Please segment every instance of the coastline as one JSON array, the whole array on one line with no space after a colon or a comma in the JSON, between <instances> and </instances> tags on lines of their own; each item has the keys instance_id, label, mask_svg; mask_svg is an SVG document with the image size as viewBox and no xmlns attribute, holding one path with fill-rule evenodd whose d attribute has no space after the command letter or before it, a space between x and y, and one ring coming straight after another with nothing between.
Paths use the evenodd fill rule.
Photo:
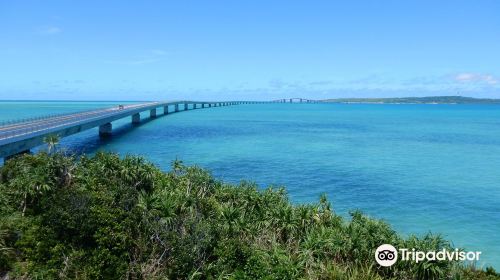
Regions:
<instances>
[{"instance_id":1,"label":"coastline","mask_svg":"<svg viewBox=\"0 0 500 280\"><path fill-rule=\"evenodd\" d=\"M210 277L229 275L256 278L267 275L277 279L315 278L320 276L344 274L369 279L385 279L396 277L422 278L500 279L499 275L491 268L483 270L454 261L435 261L408 262L391 268L377 267L373 257L374 249L381 244L390 243L402 248L453 250L449 242L434 234L402 238L385 222L367 217L358 211L353 211L348 221L338 216L325 196L313 204L291 205L284 189L260 189L248 181L233 186L213 178L208 171L195 167L186 166L177 160L172 163L172 171L164 173L142 158L131 156L120 157L110 153L98 153L93 157L71 158L58 153L48 154L43 152L14 159L0 169L0 199L5 202L0 208L1 216L0 225L4 234L0 236L1 252L18 251L21 255L0 254L2 274L14 277L28 274L49 277L63 274L71 278L80 275L109 278L133 275L149 278L155 276L185 278L196 272L199 276ZM26 192L25 185L40 181L44 187L36 192ZM151 260L157 264L141 272L136 269L149 265ZM17 198L25 196L20 208ZM16 232L16 238L5 238ZM168 258L163 258L164 252L170 252ZM26 253L35 251L39 254Z\"/></svg>"}]
</instances>

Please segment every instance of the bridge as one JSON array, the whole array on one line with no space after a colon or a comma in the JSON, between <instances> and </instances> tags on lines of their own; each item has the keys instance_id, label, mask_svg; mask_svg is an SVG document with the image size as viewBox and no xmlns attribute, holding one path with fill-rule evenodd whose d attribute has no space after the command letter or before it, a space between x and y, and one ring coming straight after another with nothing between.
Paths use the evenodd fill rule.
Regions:
<instances>
[{"instance_id":1,"label":"bridge","mask_svg":"<svg viewBox=\"0 0 500 280\"><path fill-rule=\"evenodd\" d=\"M308 99L297 97L295 98L288 98L273 100L273 102L284 103L319 103L323 101L317 100Z\"/></svg>"},{"instance_id":2,"label":"bridge","mask_svg":"<svg viewBox=\"0 0 500 280\"><path fill-rule=\"evenodd\" d=\"M29 153L31 149L44 143L44 138L50 135L56 135L61 138L84 131L89 129L99 127L99 136L107 136L111 134L112 130L112 122L127 117L131 117L132 124L137 124L141 122L141 118L140 113L149 111L149 116L154 119L159 116L158 112L162 112L165 115L177 112L205 108L244 104L265 103L271 102L241 101L215 102L180 101L173 102L152 102L128 105L121 105L111 108L101 109L47 117L42 117L0 124L0 158L7 160L17 155L25 153Z\"/></svg>"}]
</instances>

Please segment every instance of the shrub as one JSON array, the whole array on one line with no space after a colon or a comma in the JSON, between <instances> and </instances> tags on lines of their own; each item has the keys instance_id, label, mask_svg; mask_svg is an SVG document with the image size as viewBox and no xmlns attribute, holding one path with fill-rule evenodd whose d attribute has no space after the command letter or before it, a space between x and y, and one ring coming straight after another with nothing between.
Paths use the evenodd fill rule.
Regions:
<instances>
[{"instance_id":1,"label":"shrub","mask_svg":"<svg viewBox=\"0 0 500 280\"><path fill-rule=\"evenodd\" d=\"M283 188L259 189L254 183L244 182L235 187L216 180L206 171L197 167L189 167L176 160L170 172L165 173L141 158L129 156L122 158L115 154L99 153L92 157L73 158L56 153L41 153L36 155L26 155L7 162L0 170L0 274L12 278L75 279L220 279L479 279L500 279L493 269L479 270L451 262L422 262L418 264L403 261L390 268L379 267L372 256L377 246L384 243L420 249L450 248L449 242L436 235L402 238L385 222L367 217L358 211L352 212L351 219L345 220L336 215L325 196L317 204L295 205L290 202Z\"/></svg>"}]
</instances>

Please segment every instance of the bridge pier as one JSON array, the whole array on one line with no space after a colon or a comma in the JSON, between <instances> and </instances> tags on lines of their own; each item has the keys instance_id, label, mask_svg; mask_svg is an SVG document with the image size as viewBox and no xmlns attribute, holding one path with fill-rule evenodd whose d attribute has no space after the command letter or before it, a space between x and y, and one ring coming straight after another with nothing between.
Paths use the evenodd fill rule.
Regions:
<instances>
[{"instance_id":1,"label":"bridge pier","mask_svg":"<svg viewBox=\"0 0 500 280\"><path fill-rule=\"evenodd\" d=\"M164 115L167 115L169 113L168 109L168 105L166 106L164 106L163 112L164 110Z\"/></svg>"},{"instance_id":2,"label":"bridge pier","mask_svg":"<svg viewBox=\"0 0 500 280\"><path fill-rule=\"evenodd\" d=\"M184 103L184 109L185 111L189 110L189 104L188 103Z\"/></svg>"},{"instance_id":3,"label":"bridge pier","mask_svg":"<svg viewBox=\"0 0 500 280\"><path fill-rule=\"evenodd\" d=\"M150 111L150 117L152 118L156 118L157 117L157 113L156 108L152 109Z\"/></svg>"},{"instance_id":4,"label":"bridge pier","mask_svg":"<svg viewBox=\"0 0 500 280\"><path fill-rule=\"evenodd\" d=\"M175 104L175 112L179 112L179 108L178 104Z\"/></svg>"},{"instance_id":5,"label":"bridge pier","mask_svg":"<svg viewBox=\"0 0 500 280\"><path fill-rule=\"evenodd\" d=\"M140 115L141 114L138 113L134 114L130 117L132 117L132 124L139 124L141 120L140 119Z\"/></svg>"},{"instance_id":6,"label":"bridge pier","mask_svg":"<svg viewBox=\"0 0 500 280\"><path fill-rule=\"evenodd\" d=\"M111 135L112 131L112 125L111 123L107 123L103 125L100 125L99 128L99 136L103 137L107 137L107 136Z\"/></svg>"}]
</instances>

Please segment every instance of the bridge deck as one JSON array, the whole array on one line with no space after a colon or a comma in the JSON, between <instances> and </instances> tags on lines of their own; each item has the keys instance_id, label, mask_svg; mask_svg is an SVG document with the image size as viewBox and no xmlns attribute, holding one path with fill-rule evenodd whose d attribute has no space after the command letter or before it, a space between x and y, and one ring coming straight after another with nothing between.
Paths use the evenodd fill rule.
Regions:
<instances>
[{"instance_id":1,"label":"bridge deck","mask_svg":"<svg viewBox=\"0 0 500 280\"><path fill-rule=\"evenodd\" d=\"M135 109L143 108L149 106L144 104L140 104L136 105L129 105L120 110L118 107L100 109L63 115L25 122L16 123L9 125L0 126L0 144L5 140L21 137L25 135L29 135L33 133L49 130L56 128L61 128L69 125L96 120L96 119L108 117L122 113L129 113Z\"/></svg>"},{"instance_id":2,"label":"bridge deck","mask_svg":"<svg viewBox=\"0 0 500 280\"><path fill-rule=\"evenodd\" d=\"M113 121L127 117L146 111L167 106L182 104L238 104L247 102L206 102L184 101L176 101L174 102L153 102L129 105L124 105L123 108L116 107L75 113L21 122L0 126L0 158L5 158L30 149L39 145L43 144L43 138L54 134L63 137L70 135L89 129L110 123Z\"/></svg>"}]
</instances>

